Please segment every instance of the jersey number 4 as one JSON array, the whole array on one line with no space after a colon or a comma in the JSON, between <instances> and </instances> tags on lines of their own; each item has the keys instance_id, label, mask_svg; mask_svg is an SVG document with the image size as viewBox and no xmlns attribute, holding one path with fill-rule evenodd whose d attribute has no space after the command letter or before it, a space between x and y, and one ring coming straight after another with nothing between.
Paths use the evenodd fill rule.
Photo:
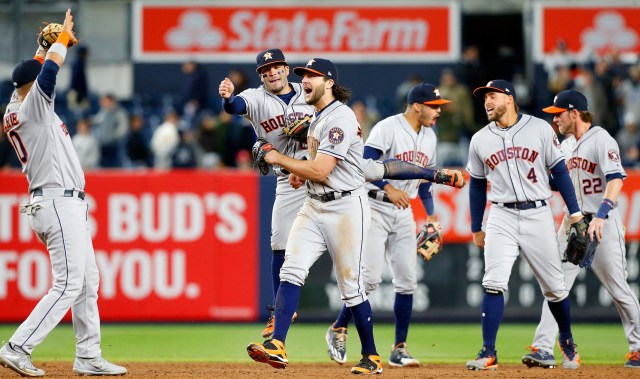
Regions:
<instances>
[{"instance_id":1,"label":"jersey number 4","mask_svg":"<svg viewBox=\"0 0 640 379\"><path fill-rule=\"evenodd\" d=\"M28 155L25 147L18 133L14 129L8 133L8 138L14 149L20 161L25 165L28 159Z\"/></svg>"},{"instance_id":2,"label":"jersey number 4","mask_svg":"<svg viewBox=\"0 0 640 379\"><path fill-rule=\"evenodd\" d=\"M534 183L537 183L538 180L536 175L535 168L531 168L527 176L528 179Z\"/></svg>"}]
</instances>

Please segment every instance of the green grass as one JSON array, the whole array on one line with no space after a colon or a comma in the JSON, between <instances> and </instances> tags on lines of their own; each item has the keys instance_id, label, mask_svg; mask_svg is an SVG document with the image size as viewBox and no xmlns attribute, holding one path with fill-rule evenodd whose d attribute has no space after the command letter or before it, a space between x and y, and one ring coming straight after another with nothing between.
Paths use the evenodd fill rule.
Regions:
<instances>
[{"instance_id":1,"label":"green grass","mask_svg":"<svg viewBox=\"0 0 640 379\"><path fill-rule=\"evenodd\" d=\"M260 336L263 324L130 324L124 325L102 325L102 349L105 357L119 362L162 361L195 361L248 362L245 346L252 341L261 341ZM410 329L409 346L411 353L421 361L432 363L456 363L465 362L475 356L481 345L481 329L479 324L413 324ZM579 324L573 326L574 337L584 362L592 364L621 364L628 349L622 327L618 324ZM288 357L299 362L328 362L324 337L327 324L292 324L287 341ZM535 328L534 324L502 324L498 338L497 345L500 361L504 363L518 363L530 342ZM35 351L33 355L36 361L72 361L74 352L74 338L71 325L65 324L57 327ZM393 341L394 329L393 324L377 324L374 329L378 351L386 359ZM350 358L355 358L359 352L360 346L355 328L351 327L349 336L348 349ZM18 325L0 325L0 340L8 340ZM556 359L560 358L556 347Z\"/></svg>"}]
</instances>

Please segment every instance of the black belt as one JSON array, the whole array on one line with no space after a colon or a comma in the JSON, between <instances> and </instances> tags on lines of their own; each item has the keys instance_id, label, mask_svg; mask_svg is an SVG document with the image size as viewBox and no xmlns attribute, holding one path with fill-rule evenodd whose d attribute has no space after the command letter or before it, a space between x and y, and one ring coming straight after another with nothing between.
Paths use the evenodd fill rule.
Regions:
<instances>
[{"instance_id":1,"label":"black belt","mask_svg":"<svg viewBox=\"0 0 640 379\"><path fill-rule=\"evenodd\" d=\"M393 204L393 203L385 192L381 191L373 190L368 191L368 196L376 200L385 202Z\"/></svg>"},{"instance_id":2,"label":"black belt","mask_svg":"<svg viewBox=\"0 0 640 379\"><path fill-rule=\"evenodd\" d=\"M526 210L545 206L548 204L543 200L538 201L517 202L509 203L503 203L493 202L493 204L495 204L503 206L507 208L519 210Z\"/></svg>"},{"instance_id":3,"label":"black belt","mask_svg":"<svg viewBox=\"0 0 640 379\"><path fill-rule=\"evenodd\" d=\"M320 195L314 194L309 194L308 196L316 200L318 200L322 202L328 202L342 198L351 195L351 191L345 191L343 192L332 192Z\"/></svg>"},{"instance_id":4,"label":"black belt","mask_svg":"<svg viewBox=\"0 0 640 379\"><path fill-rule=\"evenodd\" d=\"M77 197L83 200L85 199L85 193L86 192L77 190L69 189L64 189L64 191L62 194L63 197L74 197L74 192L77 193ZM44 191L39 188L32 191L32 196L44 196Z\"/></svg>"}]
</instances>

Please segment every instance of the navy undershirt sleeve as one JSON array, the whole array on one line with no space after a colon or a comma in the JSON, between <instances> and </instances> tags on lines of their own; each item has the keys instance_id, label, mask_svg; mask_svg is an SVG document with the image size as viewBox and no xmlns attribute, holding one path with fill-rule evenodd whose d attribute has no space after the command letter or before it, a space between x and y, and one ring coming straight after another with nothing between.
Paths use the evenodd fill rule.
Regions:
<instances>
[{"instance_id":1,"label":"navy undershirt sleeve","mask_svg":"<svg viewBox=\"0 0 640 379\"><path fill-rule=\"evenodd\" d=\"M560 160L555 166L550 169L553 176L555 184L566 204L571 215L581 211L578 205L574 187L567 169L564 160Z\"/></svg>"},{"instance_id":2,"label":"navy undershirt sleeve","mask_svg":"<svg viewBox=\"0 0 640 379\"><path fill-rule=\"evenodd\" d=\"M38 84L42 91L50 98L52 97L56 83L57 74L60 68L57 63L52 60L46 59L44 63L41 70L39 75L37 77Z\"/></svg>"},{"instance_id":3,"label":"navy undershirt sleeve","mask_svg":"<svg viewBox=\"0 0 640 379\"><path fill-rule=\"evenodd\" d=\"M433 197L430 189L433 183L427 182L420 184L418 189L418 193L427 214L430 216L435 214L435 210L434 206Z\"/></svg>"},{"instance_id":4,"label":"navy undershirt sleeve","mask_svg":"<svg viewBox=\"0 0 640 379\"><path fill-rule=\"evenodd\" d=\"M623 175L620 173L612 173L614 174L610 174L606 175L606 181L608 182L614 179L624 179Z\"/></svg>"},{"instance_id":5,"label":"navy undershirt sleeve","mask_svg":"<svg viewBox=\"0 0 640 379\"><path fill-rule=\"evenodd\" d=\"M228 113L231 114L241 115L246 114L247 110L247 106L245 101L242 97L238 97L232 94L228 99L223 99L222 105L224 110Z\"/></svg>"},{"instance_id":6,"label":"navy undershirt sleeve","mask_svg":"<svg viewBox=\"0 0 640 379\"><path fill-rule=\"evenodd\" d=\"M469 189L470 212L471 220L471 229L473 233L481 231L483 218L487 200L487 196L486 192L487 188L487 179L479 179L472 177L470 178Z\"/></svg>"}]
</instances>

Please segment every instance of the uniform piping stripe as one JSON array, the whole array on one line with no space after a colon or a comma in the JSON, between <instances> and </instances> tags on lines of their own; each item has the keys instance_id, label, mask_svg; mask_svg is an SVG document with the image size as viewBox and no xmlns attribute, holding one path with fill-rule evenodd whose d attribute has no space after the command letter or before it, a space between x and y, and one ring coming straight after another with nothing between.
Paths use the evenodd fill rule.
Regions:
<instances>
[{"instance_id":1,"label":"uniform piping stripe","mask_svg":"<svg viewBox=\"0 0 640 379\"><path fill-rule=\"evenodd\" d=\"M363 239L364 233L364 212L362 203L362 199L363 198L359 197L359 201L361 209L361 235L360 233L361 238L360 245L358 275L358 292L361 292L360 281L362 266L362 261L363 249L364 237ZM361 297L363 303L365 299L364 291L363 291Z\"/></svg>"},{"instance_id":2,"label":"uniform piping stripe","mask_svg":"<svg viewBox=\"0 0 640 379\"><path fill-rule=\"evenodd\" d=\"M515 165L518 177L519 182L526 201L531 201L525 190L525 188L522 181L524 176L520 173L519 166L516 161L516 165ZM524 127L529 122L527 121L522 127L514 132L512 137L511 140L512 141L512 145L515 146L515 137L518 132L524 129ZM517 198L517 193L516 195L516 200ZM506 150L505 153L506 155Z\"/></svg>"},{"instance_id":3,"label":"uniform piping stripe","mask_svg":"<svg viewBox=\"0 0 640 379\"><path fill-rule=\"evenodd\" d=\"M67 255L65 240L61 221L55 203L55 199L52 200L54 210L59 223L62 238L65 260L65 268L66 272L65 283L63 290L60 296L55 301L47 311L33 331L20 346L21 348L33 335L57 303L65 294L68 283L68 279L69 273Z\"/></svg>"},{"instance_id":4,"label":"uniform piping stripe","mask_svg":"<svg viewBox=\"0 0 640 379\"><path fill-rule=\"evenodd\" d=\"M625 239L624 238L624 234L619 230L617 219L615 223L618 238L619 248L623 253L621 257L621 261L620 266L624 270L626 270L626 256L625 258L626 253L626 249L624 243ZM626 285L626 292L625 290L626 295L630 297L634 302L636 306L636 313L635 320L640 319L640 304L635 294L630 289L628 282L624 281Z\"/></svg>"}]
</instances>

